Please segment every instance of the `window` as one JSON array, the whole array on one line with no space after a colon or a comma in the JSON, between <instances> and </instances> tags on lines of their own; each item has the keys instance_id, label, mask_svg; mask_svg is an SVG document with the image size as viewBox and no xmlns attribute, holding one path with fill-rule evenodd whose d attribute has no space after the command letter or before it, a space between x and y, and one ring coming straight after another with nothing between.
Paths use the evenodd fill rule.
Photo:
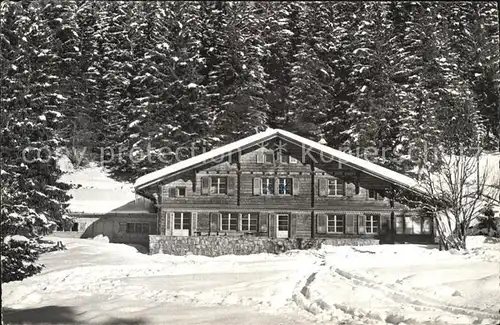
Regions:
<instances>
[{"instance_id":1,"label":"window","mask_svg":"<svg viewBox=\"0 0 500 325\"><path fill-rule=\"evenodd\" d=\"M264 162L267 163L273 163L274 161L274 153L272 152L268 152L270 153L265 153L264 156Z\"/></svg>"},{"instance_id":2,"label":"window","mask_svg":"<svg viewBox=\"0 0 500 325\"><path fill-rule=\"evenodd\" d=\"M279 178L279 194L286 194L291 195L292 193L292 178Z\"/></svg>"},{"instance_id":3,"label":"window","mask_svg":"<svg viewBox=\"0 0 500 325\"><path fill-rule=\"evenodd\" d=\"M73 223L71 230L72 231L77 232L79 228L79 224L77 223Z\"/></svg>"},{"instance_id":4,"label":"window","mask_svg":"<svg viewBox=\"0 0 500 325\"><path fill-rule=\"evenodd\" d=\"M330 233L343 233L344 231L344 215L328 215L327 220L327 232Z\"/></svg>"},{"instance_id":5,"label":"window","mask_svg":"<svg viewBox=\"0 0 500 325\"><path fill-rule=\"evenodd\" d=\"M223 230L227 231L232 230L236 231L237 230L238 220L238 214L236 213L221 213L220 215L221 221L220 226L221 224L221 230Z\"/></svg>"},{"instance_id":6,"label":"window","mask_svg":"<svg viewBox=\"0 0 500 325\"><path fill-rule=\"evenodd\" d=\"M243 213L241 223L242 227L241 231L257 231L258 219L258 214L254 213Z\"/></svg>"},{"instance_id":7,"label":"window","mask_svg":"<svg viewBox=\"0 0 500 325\"><path fill-rule=\"evenodd\" d=\"M185 197L186 195L186 188L184 187L177 187L177 193L179 197Z\"/></svg>"},{"instance_id":8,"label":"window","mask_svg":"<svg viewBox=\"0 0 500 325\"><path fill-rule=\"evenodd\" d=\"M211 180L211 189L210 193L213 194L227 194L227 177L212 177Z\"/></svg>"},{"instance_id":9,"label":"window","mask_svg":"<svg viewBox=\"0 0 500 325\"><path fill-rule=\"evenodd\" d=\"M329 179L328 182L328 195L331 196L340 196L344 195L344 189L342 180L334 179Z\"/></svg>"},{"instance_id":10,"label":"window","mask_svg":"<svg viewBox=\"0 0 500 325\"><path fill-rule=\"evenodd\" d=\"M126 226L126 233L136 233L136 234L140 233L145 234L149 234L150 230L150 224L148 223L127 223Z\"/></svg>"},{"instance_id":11,"label":"window","mask_svg":"<svg viewBox=\"0 0 500 325\"><path fill-rule=\"evenodd\" d=\"M289 216L287 215L278 215L278 231L281 231L288 232L289 228Z\"/></svg>"},{"instance_id":12,"label":"window","mask_svg":"<svg viewBox=\"0 0 500 325\"><path fill-rule=\"evenodd\" d=\"M280 163L289 163L289 155L285 153L282 153L278 156L280 156Z\"/></svg>"},{"instance_id":13,"label":"window","mask_svg":"<svg viewBox=\"0 0 500 325\"><path fill-rule=\"evenodd\" d=\"M412 218L410 217L404 217L405 228L404 231L405 234L413 234L413 227Z\"/></svg>"},{"instance_id":14,"label":"window","mask_svg":"<svg viewBox=\"0 0 500 325\"><path fill-rule=\"evenodd\" d=\"M274 193L274 178L262 178L262 195L273 195Z\"/></svg>"},{"instance_id":15,"label":"window","mask_svg":"<svg viewBox=\"0 0 500 325\"><path fill-rule=\"evenodd\" d=\"M374 190L373 189L369 189L368 192L368 197L369 199L378 200L383 200L384 196L379 193L378 193Z\"/></svg>"},{"instance_id":16,"label":"window","mask_svg":"<svg viewBox=\"0 0 500 325\"><path fill-rule=\"evenodd\" d=\"M175 212L174 219L174 230L190 230L191 213L187 212Z\"/></svg>"},{"instance_id":17,"label":"window","mask_svg":"<svg viewBox=\"0 0 500 325\"><path fill-rule=\"evenodd\" d=\"M396 229L396 234L403 234L404 232L404 228L403 217L395 217Z\"/></svg>"},{"instance_id":18,"label":"window","mask_svg":"<svg viewBox=\"0 0 500 325\"><path fill-rule=\"evenodd\" d=\"M367 215L366 218L366 233L368 233L373 234L378 233L379 221L379 216L377 215Z\"/></svg>"},{"instance_id":19,"label":"window","mask_svg":"<svg viewBox=\"0 0 500 325\"><path fill-rule=\"evenodd\" d=\"M405 218L405 229L404 233L407 234L421 234L422 232L422 218L419 216L408 216L406 217ZM430 226L430 224L427 225Z\"/></svg>"},{"instance_id":20,"label":"window","mask_svg":"<svg viewBox=\"0 0 500 325\"><path fill-rule=\"evenodd\" d=\"M423 234L430 234L432 233L431 222L431 218L429 217L424 217L423 219L423 223L422 230Z\"/></svg>"}]
</instances>

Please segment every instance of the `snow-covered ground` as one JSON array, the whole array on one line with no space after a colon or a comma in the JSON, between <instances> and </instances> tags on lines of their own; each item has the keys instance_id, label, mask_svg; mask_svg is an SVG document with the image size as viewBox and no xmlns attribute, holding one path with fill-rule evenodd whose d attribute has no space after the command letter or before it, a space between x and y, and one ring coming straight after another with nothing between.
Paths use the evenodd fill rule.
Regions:
<instances>
[{"instance_id":1,"label":"snow-covered ground","mask_svg":"<svg viewBox=\"0 0 500 325\"><path fill-rule=\"evenodd\" d=\"M31 323L72 324L76 323L117 324L308 324L316 323L335 324L500 324L500 242L495 243L482 237L473 237L469 242L469 252L441 252L430 247L414 245L395 245L352 247L326 247L317 251L293 251L280 255L261 254L244 256L224 256L213 258L198 256L145 255L130 246L97 240L62 238L68 249L43 255L41 261L47 266L42 273L21 282L2 284L2 304L6 323Z\"/></svg>"}]
</instances>

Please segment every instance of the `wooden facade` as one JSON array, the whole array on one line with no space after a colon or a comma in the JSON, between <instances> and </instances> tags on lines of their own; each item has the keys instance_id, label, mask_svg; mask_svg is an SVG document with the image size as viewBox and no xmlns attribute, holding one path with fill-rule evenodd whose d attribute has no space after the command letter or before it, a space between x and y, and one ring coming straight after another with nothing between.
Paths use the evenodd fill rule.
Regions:
<instances>
[{"instance_id":1,"label":"wooden facade","mask_svg":"<svg viewBox=\"0 0 500 325\"><path fill-rule=\"evenodd\" d=\"M279 137L275 137L267 141L220 158L216 161L210 161L161 178L142 189L157 197L158 217L158 233L162 235L183 236L211 235L216 236L266 236L277 238L375 237L380 238L389 237L406 241L425 242L432 241L433 235L432 219L418 210L413 210L397 202L397 198L390 198L390 189L396 185L368 173L323 157L317 152L308 152L298 143L293 143Z\"/></svg>"}]
</instances>

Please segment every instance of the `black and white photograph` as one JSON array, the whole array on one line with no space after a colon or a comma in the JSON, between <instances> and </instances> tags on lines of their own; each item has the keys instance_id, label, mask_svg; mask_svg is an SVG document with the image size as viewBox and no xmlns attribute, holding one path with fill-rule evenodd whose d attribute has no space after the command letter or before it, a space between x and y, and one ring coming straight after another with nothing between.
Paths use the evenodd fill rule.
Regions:
<instances>
[{"instance_id":1,"label":"black and white photograph","mask_svg":"<svg viewBox=\"0 0 500 325\"><path fill-rule=\"evenodd\" d=\"M9 0L0 2L0 55L1 299L2 325L419 325L500 325L500 78L499 3L492 1L173 1Z\"/></svg>"}]
</instances>

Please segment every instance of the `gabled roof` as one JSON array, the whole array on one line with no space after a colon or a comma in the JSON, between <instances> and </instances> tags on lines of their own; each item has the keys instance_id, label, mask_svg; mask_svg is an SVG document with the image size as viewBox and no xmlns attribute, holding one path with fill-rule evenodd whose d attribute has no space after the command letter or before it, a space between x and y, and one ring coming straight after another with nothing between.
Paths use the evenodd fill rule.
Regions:
<instances>
[{"instance_id":1,"label":"gabled roof","mask_svg":"<svg viewBox=\"0 0 500 325\"><path fill-rule=\"evenodd\" d=\"M135 189L139 190L156 183L165 177L174 175L196 167L223 156L228 156L236 152L246 149L277 137L288 141L311 149L311 151L324 154L345 165L409 190L424 194L424 190L420 188L417 181L409 177L368 161L305 138L284 130L267 128L267 130L204 153L174 164L159 170L143 176L137 179L134 185Z\"/></svg>"}]
</instances>

